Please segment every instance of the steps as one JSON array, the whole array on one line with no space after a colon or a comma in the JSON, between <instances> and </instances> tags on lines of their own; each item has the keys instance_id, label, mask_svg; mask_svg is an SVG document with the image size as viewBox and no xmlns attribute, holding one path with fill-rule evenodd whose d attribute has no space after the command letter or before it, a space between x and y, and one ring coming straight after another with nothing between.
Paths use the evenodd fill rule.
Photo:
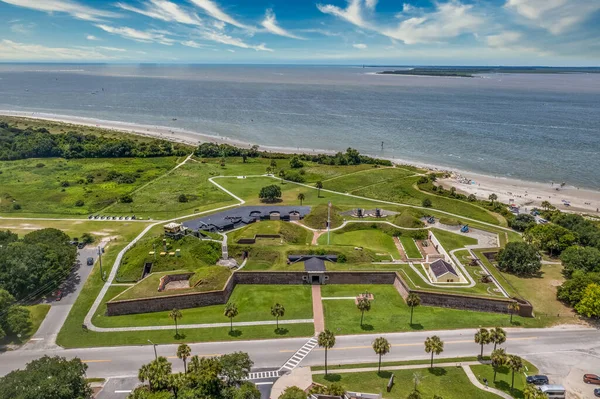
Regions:
<instances>
[{"instance_id":1,"label":"steps","mask_svg":"<svg viewBox=\"0 0 600 399\"><path fill-rule=\"evenodd\" d=\"M280 374L284 374L288 373L297 367L302 360L316 347L318 342L316 337L313 337L302 346L278 371Z\"/></svg>"}]
</instances>

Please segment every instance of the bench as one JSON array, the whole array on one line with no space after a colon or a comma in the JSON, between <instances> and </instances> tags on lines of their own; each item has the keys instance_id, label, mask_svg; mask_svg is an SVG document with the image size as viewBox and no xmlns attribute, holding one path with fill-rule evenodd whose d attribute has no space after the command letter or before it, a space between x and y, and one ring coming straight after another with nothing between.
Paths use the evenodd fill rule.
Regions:
<instances>
[{"instance_id":1,"label":"bench","mask_svg":"<svg viewBox=\"0 0 600 399\"><path fill-rule=\"evenodd\" d=\"M387 392L391 392L391 390L394 384L394 379L395 375L392 373L390 377L389 381L387 385Z\"/></svg>"}]
</instances>

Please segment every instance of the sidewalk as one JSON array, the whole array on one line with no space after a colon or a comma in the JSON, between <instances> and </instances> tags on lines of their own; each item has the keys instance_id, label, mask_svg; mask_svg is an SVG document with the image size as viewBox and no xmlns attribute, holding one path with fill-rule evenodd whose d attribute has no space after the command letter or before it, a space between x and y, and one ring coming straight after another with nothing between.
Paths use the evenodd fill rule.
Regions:
<instances>
[{"instance_id":1,"label":"sidewalk","mask_svg":"<svg viewBox=\"0 0 600 399\"><path fill-rule=\"evenodd\" d=\"M313 315L314 321L315 335L325 330L324 312L323 309L321 293L321 285L313 285L312 288Z\"/></svg>"}]
</instances>

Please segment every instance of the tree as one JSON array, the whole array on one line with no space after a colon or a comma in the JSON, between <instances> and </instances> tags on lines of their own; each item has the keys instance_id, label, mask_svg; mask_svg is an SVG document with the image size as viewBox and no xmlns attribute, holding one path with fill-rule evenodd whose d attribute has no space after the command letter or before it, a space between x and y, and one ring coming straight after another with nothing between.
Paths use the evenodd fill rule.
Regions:
<instances>
[{"instance_id":1,"label":"tree","mask_svg":"<svg viewBox=\"0 0 600 399\"><path fill-rule=\"evenodd\" d=\"M131 195L127 194L124 194L119 197L119 202L124 203L132 203L133 201L133 199Z\"/></svg>"},{"instance_id":2,"label":"tree","mask_svg":"<svg viewBox=\"0 0 600 399\"><path fill-rule=\"evenodd\" d=\"M249 382L243 382L240 387L235 394L234 399L261 399L261 393L258 389L253 383Z\"/></svg>"},{"instance_id":3,"label":"tree","mask_svg":"<svg viewBox=\"0 0 600 399\"><path fill-rule=\"evenodd\" d=\"M76 207L83 207L85 204L83 200L80 199L76 201L75 204Z\"/></svg>"},{"instance_id":4,"label":"tree","mask_svg":"<svg viewBox=\"0 0 600 399\"><path fill-rule=\"evenodd\" d=\"M176 329L176 336L179 336L178 331L178 325L177 321L182 318L182 314L180 310L176 309L173 309L169 314L169 318L170 318L174 321Z\"/></svg>"},{"instance_id":5,"label":"tree","mask_svg":"<svg viewBox=\"0 0 600 399\"><path fill-rule=\"evenodd\" d=\"M600 316L600 284L593 283L588 285L584 291L580 302L575 306L575 310L580 314L582 314L589 318L590 317L596 317Z\"/></svg>"},{"instance_id":6,"label":"tree","mask_svg":"<svg viewBox=\"0 0 600 399\"><path fill-rule=\"evenodd\" d=\"M563 251L577 242L578 236L570 230L555 224L540 224L528 229L524 234L523 237L528 243L540 250L548 251L550 255L559 254Z\"/></svg>"},{"instance_id":7,"label":"tree","mask_svg":"<svg viewBox=\"0 0 600 399\"><path fill-rule=\"evenodd\" d=\"M274 169L277 167L277 163L275 159L272 159L270 162L270 166L273 170Z\"/></svg>"},{"instance_id":8,"label":"tree","mask_svg":"<svg viewBox=\"0 0 600 399\"><path fill-rule=\"evenodd\" d=\"M285 183L284 182L285 177L286 175L285 170L281 169L278 174L281 180L281 184Z\"/></svg>"},{"instance_id":9,"label":"tree","mask_svg":"<svg viewBox=\"0 0 600 399\"><path fill-rule=\"evenodd\" d=\"M524 389L523 392L524 399L548 399L548 395L547 394L540 391L538 387L532 384L527 384Z\"/></svg>"},{"instance_id":10,"label":"tree","mask_svg":"<svg viewBox=\"0 0 600 399\"><path fill-rule=\"evenodd\" d=\"M32 324L30 316L30 311L26 308L22 306L11 306L8 310L5 317L5 325L8 330L15 335L24 335L28 333L32 328ZM0 322L1 320L1 314L0 316Z\"/></svg>"},{"instance_id":11,"label":"tree","mask_svg":"<svg viewBox=\"0 0 600 399\"><path fill-rule=\"evenodd\" d=\"M514 219L509 222L510 227L517 231L522 232L536 225L535 217L529 214L518 214Z\"/></svg>"},{"instance_id":12,"label":"tree","mask_svg":"<svg viewBox=\"0 0 600 399\"><path fill-rule=\"evenodd\" d=\"M524 366L523 363L522 359L518 356L514 355L508 355L507 360L507 365L512 372L511 385L511 390L514 389L514 380L515 372L520 372L522 371Z\"/></svg>"},{"instance_id":13,"label":"tree","mask_svg":"<svg viewBox=\"0 0 600 399\"><path fill-rule=\"evenodd\" d=\"M483 357L483 351L484 345L491 343L491 341L490 334L488 330L484 328L480 328L475 335L474 338L475 343L480 344L481 348L480 358L481 357Z\"/></svg>"},{"instance_id":14,"label":"tree","mask_svg":"<svg viewBox=\"0 0 600 399\"><path fill-rule=\"evenodd\" d=\"M491 203L493 206L495 202L498 198L498 197L495 193L491 193L493 194L490 194L488 198L491 202Z\"/></svg>"},{"instance_id":15,"label":"tree","mask_svg":"<svg viewBox=\"0 0 600 399\"><path fill-rule=\"evenodd\" d=\"M191 353L191 349L187 344L183 343L178 346L177 353L177 357L183 361L184 367L184 371L187 375L187 359L190 357Z\"/></svg>"},{"instance_id":16,"label":"tree","mask_svg":"<svg viewBox=\"0 0 600 399\"><path fill-rule=\"evenodd\" d=\"M325 349L325 375L327 375L327 351L335 346L335 342L336 342L335 336L331 331L326 329L318 335L318 343L319 347L321 347Z\"/></svg>"},{"instance_id":17,"label":"tree","mask_svg":"<svg viewBox=\"0 0 600 399\"><path fill-rule=\"evenodd\" d=\"M508 308L510 315L510 321L511 325L513 321L513 316L514 314L519 312L520 308L520 304L516 301L513 301L508 304Z\"/></svg>"},{"instance_id":18,"label":"tree","mask_svg":"<svg viewBox=\"0 0 600 399\"><path fill-rule=\"evenodd\" d=\"M500 367L506 364L507 360L507 356L505 350L503 349L496 349L492 351L491 358L492 366L494 370L494 376L493 380L495 383L498 369Z\"/></svg>"},{"instance_id":19,"label":"tree","mask_svg":"<svg viewBox=\"0 0 600 399\"><path fill-rule=\"evenodd\" d=\"M294 169L302 168L304 165L302 161L296 156L293 156L290 161L290 167Z\"/></svg>"},{"instance_id":20,"label":"tree","mask_svg":"<svg viewBox=\"0 0 600 399\"><path fill-rule=\"evenodd\" d=\"M417 371L412 374L412 379L414 384L413 391L414 392L418 392L418 387L419 385L425 377L424 376L421 372Z\"/></svg>"},{"instance_id":21,"label":"tree","mask_svg":"<svg viewBox=\"0 0 600 399\"><path fill-rule=\"evenodd\" d=\"M230 318L230 332L233 332L233 327L232 322L233 324L233 318L237 316L239 313L237 306L235 303L228 303L225 308L224 312L224 316Z\"/></svg>"},{"instance_id":22,"label":"tree","mask_svg":"<svg viewBox=\"0 0 600 399\"><path fill-rule=\"evenodd\" d=\"M86 232L82 234L81 239L80 241L85 244L92 244L95 240L94 236L91 234L87 232Z\"/></svg>"},{"instance_id":23,"label":"tree","mask_svg":"<svg viewBox=\"0 0 600 399\"><path fill-rule=\"evenodd\" d=\"M240 384L248 378L251 369L254 364L247 353L241 352L235 352L230 354L222 355L219 359L222 368L221 369L220 375L225 381L228 386L232 387Z\"/></svg>"},{"instance_id":24,"label":"tree","mask_svg":"<svg viewBox=\"0 0 600 399\"><path fill-rule=\"evenodd\" d=\"M427 208L432 207L432 203L431 199L427 198L424 198L422 201L422 206Z\"/></svg>"},{"instance_id":25,"label":"tree","mask_svg":"<svg viewBox=\"0 0 600 399\"><path fill-rule=\"evenodd\" d=\"M410 325L414 324L413 323L413 314L414 308L419 306L421 303L421 298L415 293L410 293L407 297L406 302L408 306L409 306L411 310Z\"/></svg>"},{"instance_id":26,"label":"tree","mask_svg":"<svg viewBox=\"0 0 600 399\"><path fill-rule=\"evenodd\" d=\"M549 201L543 201L541 204L542 208L546 211L548 211L556 209Z\"/></svg>"},{"instance_id":27,"label":"tree","mask_svg":"<svg viewBox=\"0 0 600 399\"><path fill-rule=\"evenodd\" d=\"M322 188L323 190L323 185L322 180L321 182L320 180L315 183L315 187L317 188L318 192L318 196L320 199L320 193Z\"/></svg>"},{"instance_id":28,"label":"tree","mask_svg":"<svg viewBox=\"0 0 600 399\"><path fill-rule=\"evenodd\" d=\"M279 199L281 198L282 194L281 189L279 186L275 185L271 185L264 187L260 190L259 194L259 198L264 201L267 202L274 202Z\"/></svg>"},{"instance_id":29,"label":"tree","mask_svg":"<svg viewBox=\"0 0 600 399\"><path fill-rule=\"evenodd\" d=\"M436 335L432 336L433 337L428 337L425 341L425 353L431 353L431 359L430 368L433 368L433 360L434 354L438 355L443 352L444 348L444 344L440 337Z\"/></svg>"},{"instance_id":30,"label":"tree","mask_svg":"<svg viewBox=\"0 0 600 399\"><path fill-rule=\"evenodd\" d=\"M30 398L41 399L91 399L93 392L86 380L87 365L77 358L70 360L58 356L54 357L45 356L27 364L24 370L13 371L0 379L0 399L26 399Z\"/></svg>"},{"instance_id":31,"label":"tree","mask_svg":"<svg viewBox=\"0 0 600 399\"><path fill-rule=\"evenodd\" d=\"M422 397L421 393L417 391L414 391L408 394L407 399L422 399Z\"/></svg>"},{"instance_id":32,"label":"tree","mask_svg":"<svg viewBox=\"0 0 600 399\"><path fill-rule=\"evenodd\" d=\"M600 250L594 247L590 247L570 246L560 254L560 259L563 265L563 274L569 279L575 271L592 272L600 272Z\"/></svg>"},{"instance_id":33,"label":"tree","mask_svg":"<svg viewBox=\"0 0 600 399\"><path fill-rule=\"evenodd\" d=\"M600 284L600 273L585 273L581 271L577 271L572 274L571 278L565 281L557 290L557 298L562 301L574 307L580 302L584 292L588 285L592 283Z\"/></svg>"},{"instance_id":34,"label":"tree","mask_svg":"<svg viewBox=\"0 0 600 399\"><path fill-rule=\"evenodd\" d=\"M293 386L285 389L285 391L280 395L278 399L306 399L307 395L303 390L295 386Z\"/></svg>"},{"instance_id":35,"label":"tree","mask_svg":"<svg viewBox=\"0 0 600 399\"><path fill-rule=\"evenodd\" d=\"M497 328L494 328L489 331L490 335L490 339L493 344L494 342L494 352L497 348L497 345L501 345L506 342L506 334L505 330L499 327L495 327Z\"/></svg>"},{"instance_id":36,"label":"tree","mask_svg":"<svg viewBox=\"0 0 600 399\"><path fill-rule=\"evenodd\" d=\"M524 242L511 242L506 244L505 248L500 250L497 256L498 268L502 271L521 276L528 276L533 275L539 272L541 268L541 264L540 257L536 249L532 246Z\"/></svg>"},{"instance_id":37,"label":"tree","mask_svg":"<svg viewBox=\"0 0 600 399\"><path fill-rule=\"evenodd\" d=\"M305 194L303 193L299 193L297 197L297 198L300 202L301 207L302 205L302 204L305 199Z\"/></svg>"},{"instance_id":38,"label":"tree","mask_svg":"<svg viewBox=\"0 0 600 399\"><path fill-rule=\"evenodd\" d=\"M470 194L467 198L468 201L471 202L475 202L477 199L475 195L474 194Z\"/></svg>"},{"instance_id":39,"label":"tree","mask_svg":"<svg viewBox=\"0 0 600 399\"><path fill-rule=\"evenodd\" d=\"M272 169L270 166L266 168L266 172L267 174L271 174L272 173Z\"/></svg>"},{"instance_id":40,"label":"tree","mask_svg":"<svg viewBox=\"0 0 600 399\"><path fill-rule=\"evenodd\" d=\"M283 305L277 303L271 307L271 315L276 318L277 331L279 329L278 325L278 321L280 317L284 317L285 313L285 309Z\"/></svg>"},{"instance_id":41,"label":"tree","mask_svg":"<svg viewBox=\"0 0 600 399\"><path fill-rule=\"evenodd\" d=\"M360 325L362 328L363 324L363 320L365 311L370 311L371 307L371 303L369 299L365 296L362 296L358 298L357 303L357 307L360 312L361 310L361 318Z\"/></svg>"},{"instance_id":42,"label":"tree","mask_svg":"<svg viewBox=\"0 0 600 399\"><path fill-rule=\"evenodd\" d=\"M391 348L391 344L384 337L380 337L375 339L372 345L374 352L379 356L378 369L378 373L380 373L381 367L381 360L383 355L385 355L390 352Z\"/></svg>"},{"instance_id":43,"label":"tree","mask_svg":"<svg viewBox=\"0 0 600 399\"><path fill-rule=\"evenodd\" d=\"M183 193L178 196L178 202L183 203L187 203L189 201L188 197L184 194Z\"/></svg>"},{"instance_id":44,"label":"tree","mask_svg":"<svg viewBox=\"0 0 600 399\"><path fill-rule=\"evenodd\" d=\"M172 372L172 364L164 357L160 356L155 360L142 366L138 372L138 379L143 383L148 382L148 385L151 392L155 392L168 389L170 384L170 376Z\"/></svg>"}]
</instances>

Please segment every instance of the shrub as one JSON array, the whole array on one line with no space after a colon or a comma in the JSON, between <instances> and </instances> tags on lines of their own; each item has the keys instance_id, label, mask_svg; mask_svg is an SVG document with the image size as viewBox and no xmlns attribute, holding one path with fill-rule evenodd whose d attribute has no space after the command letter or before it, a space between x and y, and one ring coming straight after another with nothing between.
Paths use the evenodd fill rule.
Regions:
<instances>
[{"instance_id":1,"label":"shrub","mask_svg":"<svg viewBox=\"0 0 600 399\"><path fill-rule=\"evenodd\" d=\"M76 207L80 207L84 206L84 201L80 199L76 201L75 204Z\"/></svg>"},{"instance_id":2,"label":"shrub","mask_svg":"<svg viewBox=\"0 0 600 399\"><path fill-rule=\"evenodd\" d=\"M37 168L41 168L45 167L45 164L43 163L38 163L34 166Z\"/></svg>"},{"instance_id":3,"label":"shrub","mask_svg":"<svg viewBox=\"0 0 600 399\"><path fill-rule=\"evenodd\" d=\"M304 183L305 181L304 177L299 173L290 171L285 174L285 179L289 181L300 183Z\"/></svg>"},{"instance_id":4,"label":"shrub","mask_svg":"<svg viewBox=\"0 0 600 399\"><path fill-rule=\"evenodd\" d=\"M432 207L432 203L431 199L427 198L425 198L424 200L423 198L422 205L424 207Z\"/></svg>"},{"instance_id":5,"label":"shrub","mask_svg":"<svg viewBox=\"0 0 600 399\"><path fill-rule=\"evenodd\" d=\"M124 203L132 203L133 201L133 199L131 195L127 194L124 194L119 197L119 202Z\"/></svg>"},{"instance_id":6,"label":"shrub","mask_svg":"<svg viewBox=\"0 0 600 399\"><path fill-rule=\"evenodd\" d=\"M422 176L418 179L417 184L425 184L429 182L429 180L426 176Z\"/></svg>"},{"instance_id":7,"label":"shrub","mask_svg":"<svg viewBox=\"0 0 600 399\"><path fill-rule=\"evenodd\" d=\"M346 255L342 253L342 254L339 255L337 261L339 263L345 263L347 262L347 258Z\"/></svg>"},{"instance_id":8,"label":"shrub","mask_svg":"<svg viewBox=\"0 0 600 399\"><path fill-rule=\"evenodd\" d=\"M20 210L22 208L20 204L16 203L13 203L13 207L12 205L13 210Z\"/></svg>"},{"instance_id":9,"label":"shrub","mask_svg":"<svg viewBox=\"0 0 600 399\"><path fill-rule=\"evenodd\" d=\"M178 201L181 203L185 203L189 201L188 197L184 194L180 194L178 198Z\"/></svg>"},{"instance_id":10,"label":"shrub","mask_svg":"<svg viewBox=\"0 0 600 399\"><path fill-rule=\"evenodd\" d=\"M296 156L295 156L291 158L290 163L290 167L294 169L298 169L303 167L304 165L302 161Z\"/></svg>"},{"instance_id":11,"label":"shrub","mask_svg":"<svg viewBox=\"0 0 600 399\"><path fill-rule=\"evenodd\" d=\"M61 187L69 187L70 185L71 184L67 181L62 181L60 184Z\"/></svg>"},{"instance_id":12,"label":"shrub","mask_svg":"<svg viewBox=\"0 0 600 399\"><path fill-rule=\"evenodd\" d=\"M82 242L86 244L90 244L94 242L95 240L94 236L89 233L85 232L87 233L83 233L81 237L81 242Z\"/></svg>"}]
</instances>

